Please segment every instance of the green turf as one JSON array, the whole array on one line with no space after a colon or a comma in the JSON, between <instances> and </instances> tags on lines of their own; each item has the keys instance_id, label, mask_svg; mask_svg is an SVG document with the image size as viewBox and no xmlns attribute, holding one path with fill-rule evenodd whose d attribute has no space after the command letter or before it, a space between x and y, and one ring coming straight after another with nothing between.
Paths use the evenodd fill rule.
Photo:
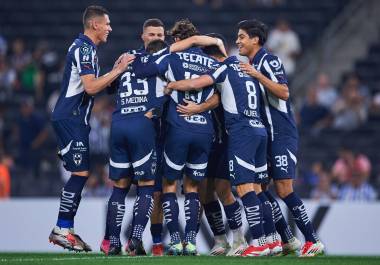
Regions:
<instances>
[{"instance_id":1,"label":"green turf","mask_svg":"<svg viewBox=\"0 0 380 265\"><path fill-rule=\"evenodd\" d=\"M185 257L130 257L126 256L108 257L98 254L78 254L34 253L0 253L0 264L29 264L33 265L38 264L45 265L89 264L93 265L108 264L123 265L127 264L168 265L222 265L241 264L260 265L264 264L285 265L308 264L312 265L316 264L331 265L339 264L346 265L362 265L380 264L380 257L359 257L337 256L324 256L313 258L283 257L246 258L238 257L211 257L207 256Z\"/></svg>"}]
</instances>

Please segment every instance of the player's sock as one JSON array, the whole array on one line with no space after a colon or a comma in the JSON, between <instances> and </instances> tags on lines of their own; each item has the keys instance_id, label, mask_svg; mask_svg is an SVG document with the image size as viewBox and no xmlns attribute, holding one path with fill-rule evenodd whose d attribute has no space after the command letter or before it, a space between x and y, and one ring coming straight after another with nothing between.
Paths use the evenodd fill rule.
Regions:
<instances>
[{"instance_id":1,"label":"player's sock","mask_svg":"<svg viewBox=\"0 0 380 265\"><path fill-rule=\"evenodd\" d=\"M151 224L150 230L151 232L153 244L157 244L162 243L162 233L163 225L160 223L156 223L158 224Z\"/></svg>"},{"instance_id":2,"label":"player's sock","mask_svg":"<svg viewBox=\"0 0 380 265\"><path fill-rule=\"evenodd\" d=\"M241 227L242 225L241 211L239 202L236 199L235 202L229 205L224 205L224 209L227 219L229 227L231 230L235 230Z\"/></svg>"},{"instance_id":3,"label":"player's sock","mask_svg":"<svg viewBox=\"0 0 380 265\"><path fill-rule=\"evenodd\" d=\"M276 230L280 234L282 242L287 243L288 243L290 239L294 237L294 236L282 213L281 209L278 202L272 195L269 191L264 192L271 203Z\"/></svg>"},{"instance_id":4,"label":"player's sock","mask_svg":"<svg viewBox=\"0 0 380 265\"><path fill-rule=\"evenodd\" d=\"M204 204L204 210L207 220L212 231L215 237L216 236L222 235L226 234L225 227L223 221L222 210L218 201L217 200L206 204Z\"/></svg>"},{"instance_id":5,"label":"player's sock","mask_svg":"<svg viewBox=\"0 0 380 265\"><path fill-rule=\"evenodd\" d=\"M199 194L195 192L190 192L192 193L186 193L185 195L185 199L184 206L186 223L185 232L185 243L189 242L195 245L196 243L197 227L199 219L200 209L200 207Z\"/></svg>"},{"instance_id":6,"label":"player's sock","mask_svg":"<svg viewBox=\"0 0 380 265\"><path fill-rule=\"evenodd\" d=\"M264 231L266 236L269 236L277 232L276 231L276 230L273 218L273 216L271 204L264 192L261 192L257 195L261 203L263 211L263 225Z\"/></svg>"},{"instance_id":7,"label":"player's sock","mask_svg":"<svg viewBox=\"0 0 380 265\"><path fill-rule=\"evenodd\" d=\"M162 199L163 212L166 224L170 234L171 242L172 243L177 244L181 242L181 239L179 229L179 223L178 219L179 213L179 208L176 195L175 193L164 193Z\"/></svg>"},{"instance_id":8,"label":"player's sock","mask_svg":"<svg viewBox=\"0 0 380 265\"><path fill-rule=\"evenodd\" d=\"M120 247L120 235L122 223L125 211L125 198L129 190L124 188L113 187L113 191L110 198L108 202L107 221L106 227L107 225L106 232L108 229L108 233L109 239L111 244L115 246Z\"/></svg>"},{"instance_id":9,"label":"player's sock","mask_svg":"<svg viewBox=\"0 0 380 265\"><path fill-rule=\"evenodd\" d=\"M304 236L306 241L309 241L314 243L318 241L318 239L316 235L312 226L312 224L307 214L306 209L302 201L295 192L290 193L287 197L283 199L287 206L290 210L298 227Z\"/></svg>"},{"instance_id":10,"label":"player's sock","mask_svg":"<svg viewBox=\"0 0 380 265\"><path fill-rule=\"evenodd\" d=\"M153 210L153 203L154 203L153 199L154 185L148 186L139 186L137 197L135 203L134 210L134 214L135 220L132 229L132 238L136 239L140 241L142 240L142 235L148 221Z\"/></svg>"},{"instance_id":11,"label":"player's sock","mask_svg":"<svg viewBox=\"0 0 380 265\"><path fill-rule=\"evenodd\" d=\"M70 228L74 227L74 217L79 205L82 190L88 178L72 174L70 178L62 190L60 200L60 205L57 223L56 225L61 228Z\"/></svg>"},{"instance_id":12,"label":"player's sock","mask_svg":"<svg viewBox=\"0 0 380 265\"><path fill-rule=\"evenodd\" d=\"M262 221L263 218L261 203L256 194L254 191L253 191L246 193L241 199L245 210L246 218L248 222L249 227L252 238L253 241L264 237L264 233Z\"/></svg>"}]
</instances>

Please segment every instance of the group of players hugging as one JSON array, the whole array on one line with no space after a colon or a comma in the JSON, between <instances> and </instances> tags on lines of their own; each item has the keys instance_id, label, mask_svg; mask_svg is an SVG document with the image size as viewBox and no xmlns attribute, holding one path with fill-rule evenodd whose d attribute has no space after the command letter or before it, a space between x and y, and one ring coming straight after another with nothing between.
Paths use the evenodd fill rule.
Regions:
<instances>
[{"instance_id":1,"label":"group of players hugging","mask_svg":"<svg viewBox=\"0 0 380 265\"><path fill-rule=\"evenodd\" d=\"M131 185L138 185L132 216L131 232L125 250L130 255L146 255L142 242L143 233L150 218L153 244L152 252L153 256L172 255L197 255L196 240L203 211L214 235L214 245L209 254L235 256L276 256L296 252L300 256L313 256L323 253L324 246L317 237L302 201L293 190L297 157L298 134L290 104L288 83L281 60L263 47L266 41L268 29L264 23L254 19L238 22L236 42L240 55L249 58L249 63L240 62L236 56L227 57L223 36L215 33L200 35L195 26L187 19L178 20L168 32L175 42L169 46L165 41L164 24L158 19L149 19L144 22L142 35L143 47L123 54L118 58L110 72L99 77L97 46L104 43L112 30L108 11L100 6L88 6L83 15L84 33L78 36L68 50L60 95L52 114L52 123L65 169L71 172L71 177L62 189L57 223L49 237L50 242L70 250L91 252L91 247L74 232L74 220L81 198L81 193L89 174L89 120L95 94L104 90L115 94L116 106L112 116L110 141L109 177L113 182L113 190L108 202L105 235L99 249L107 255L122 254L120 235L125 208L125 199ZM284 201L305 239L304 245L294 236L282 213L277 200L267 189L271 179L278 197ZM182 236L179 221L179 206L177 200L177 183L181 179L184 196L185 229ZM164 251L161 235L163 218L170 234L170 242ZM233 241L228 243L223 216L224 211ZM250 238L248 243L242 230L242 221L247 221ZM231 188L236 187L237 201ZM246 220L242 220L242 209Z\"/></svg>"}]
</instances>

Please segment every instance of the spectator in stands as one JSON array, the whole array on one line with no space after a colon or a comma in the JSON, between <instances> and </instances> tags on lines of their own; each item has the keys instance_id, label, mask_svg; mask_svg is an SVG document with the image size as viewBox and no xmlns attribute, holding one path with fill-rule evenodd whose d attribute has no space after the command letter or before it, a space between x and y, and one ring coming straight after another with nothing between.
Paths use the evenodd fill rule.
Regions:
<instances>
[{"instance_id":1,"label":"spectator in stands","mask_svg":"<svg viewBox=\"0 0 380 265\"><path fill-rule=\"evenodd\" d=\"M305 102L300 111L300 120L299 122L301 130L310 131L316 134L321 130L329 126L331 122L331 118L329 110L324 106L318 103L317 96L317 90L315 87L311 86L308 90Z\"/></svg>"},{"instance_id":2,"label":"spectator in stands","mask_svg":"<svg viewBox=\"0 0 380 265\"><path fill-rule=\"evenodd\" d=\"M16 86L17 82L17 75L15 70L10 67L5 56L0 55L0 102L4 102L10 99Z\"/></svg>"},{"instance_id":3,"label":"spectator in stands","mask_svg":"<svg viewBox=\"0 0 380 265\"><path fill-rule=\"evenodd\" d=\"M317 95L317 102L321 105L325 107L330 110L332 108L338 97L338 94L336 88L331 84L329 76L325 73L320 73L318 76L316 84Z\"/></svg>"},{"instance_id":4,"label":"spectator in stands","mask_svg":"<svg viewBox=\"0 0 380 265\"><path fill-rule=\"evenodd\" d=\"M0 199L2 199L9 198L11 194L11 181L10 168L13 164L13 160L9 157L2 154L0 154Z\"/></svg>"},{"instance_id":5,"label":"spectator in stands","mask_svg":"<svg viewBox=\"0 0 380 265\"><path fill-rule=\"evenodd\" d=\"M29 98L24 98L20 104L20 115L17 120L17 125L14 129L14 135L16 135L18 147L17 165L25 169L31 170L36 175L38 175L40 158L43 151L41 148L48 136L48 130L46 126L46 120L43 114L39 113L34 107L34 102L33 98L27 97Z\"/></svg>"},{"instance_id":6,"label":"spectator in stands","mask_svg":"<svg viewBox=\"0 0 380 265\"><path fill-rule=\"evenodd\" d=\"M371 173L371 168L372 168L370 160L364 154L356 153L352 150L346 146L342 146L339 152L339 156L333 165L331 174L333 179L337 184L342 185L349 183L353 177L353 171L357 175L359 175L360 179L364 180L368 179Z\"/></svg>"},{"instance_id":7,"label":"spectator in stands","mask_svg":"<svg viewBox=\"0 0 380 265\"><path fill-rule=\"evenodd\" d=\"M373 201L377 199L377 194L374 188L367 182L367 178L364 176L360 170L354 169L350 181L339 189L338 196L338 200L355 201Z\"/></svg>"},{"instance_id":8,"label":"spectator in stands","mask_svg":"<svg viewBox=\"0 0 380 265\"><path fill-rule=\"evenodd\" d=\"M321 172L323 173L318 176L318 180L317 185L311 192L311 199L317 200L323 202L323 203L327 203L331 201L336 199L338 195L338 190L336 186L331 184L331 180L327 172Z\"/></svg>"},{"instance_id":9,"label":"spectator in stands","mask_svg":"<svg viewBox=\"0 0 380 265\"><path fill-rule=\"evenodd\" d=\"M269 34L267 42L267 48L271 51L281 59L284 66L286 72L288 76L292 76L294 73L296 65L296 59L301 51L301 47L299 39L297 33L292 30L289 23L285 19L280 19L277 23L275 28Z\"/></svg>"},{"instance_id":10,"label":"spectator in stands","mask_svg":"<svg viewBox=\"0 0 380 265\"><path fill-rule=\"evenodd\" d=\"M25 50L25 45L24 41L20 38L18 38L13 41L12 46L11 61L11 65L18 73L22 71L25 67L25 66L29 64L31 60L31 53Z\"/></svg>"},{"instance_id":11,"label":"spectator in stands","mask_svg":"<svg viewBox=\"0 0 380 265\"><path fill-rule=\"evenodd\" d=\"M344 83L342 89L340 97L336 102L332 110L334 115L334 121L333 126L337 129L348 130L352 130L357 128L361 125L366 122L368 114L368 107L366 103L366 99L363 93L359 90L361 86L357 78L348 78Z\"/></svg>"},{"instance_id":12,"label":"spectator in stands","mask_svg":"<svg viewBox=\"0 0 380 265\"><path fill-rule=\"evenodd\" d=\"M5 56L6 56L8 48L8 44L5 38L1 35L0 36L0 57Z\"/></svg>"}]
</instances>

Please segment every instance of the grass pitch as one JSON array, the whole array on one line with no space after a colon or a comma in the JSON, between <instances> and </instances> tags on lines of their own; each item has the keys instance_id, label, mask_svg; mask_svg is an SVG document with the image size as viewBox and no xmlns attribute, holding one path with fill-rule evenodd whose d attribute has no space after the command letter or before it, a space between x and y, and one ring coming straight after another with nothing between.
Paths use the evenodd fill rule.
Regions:
<instances>
[{"instance_id":1,"label":"grass pitch","mask_svg":"<svg viewBox=\"0 0 380 265\"><path fill-rule=\"evenodd\" d=\"M337 264L348 265L365 265L380 264L380 257L360 257L338 256L324 256L312 258L284 257L243 258L241 257L216 257L204 256L156 257L147 256L145 257L138 257L118 256L106 257L100 254L68 254L64 253L60 254L54 253L0 253L0 264L7 264L12 265L16 264L47 265L89 264L94 265L106 264L119 265L131 264L146 265L200 265L223 265L244 264L267 265L271 264L280 265L293 265L302 264L315 265L319 264L324 265L333 265Z\"/></svg>"}]
</instances>

